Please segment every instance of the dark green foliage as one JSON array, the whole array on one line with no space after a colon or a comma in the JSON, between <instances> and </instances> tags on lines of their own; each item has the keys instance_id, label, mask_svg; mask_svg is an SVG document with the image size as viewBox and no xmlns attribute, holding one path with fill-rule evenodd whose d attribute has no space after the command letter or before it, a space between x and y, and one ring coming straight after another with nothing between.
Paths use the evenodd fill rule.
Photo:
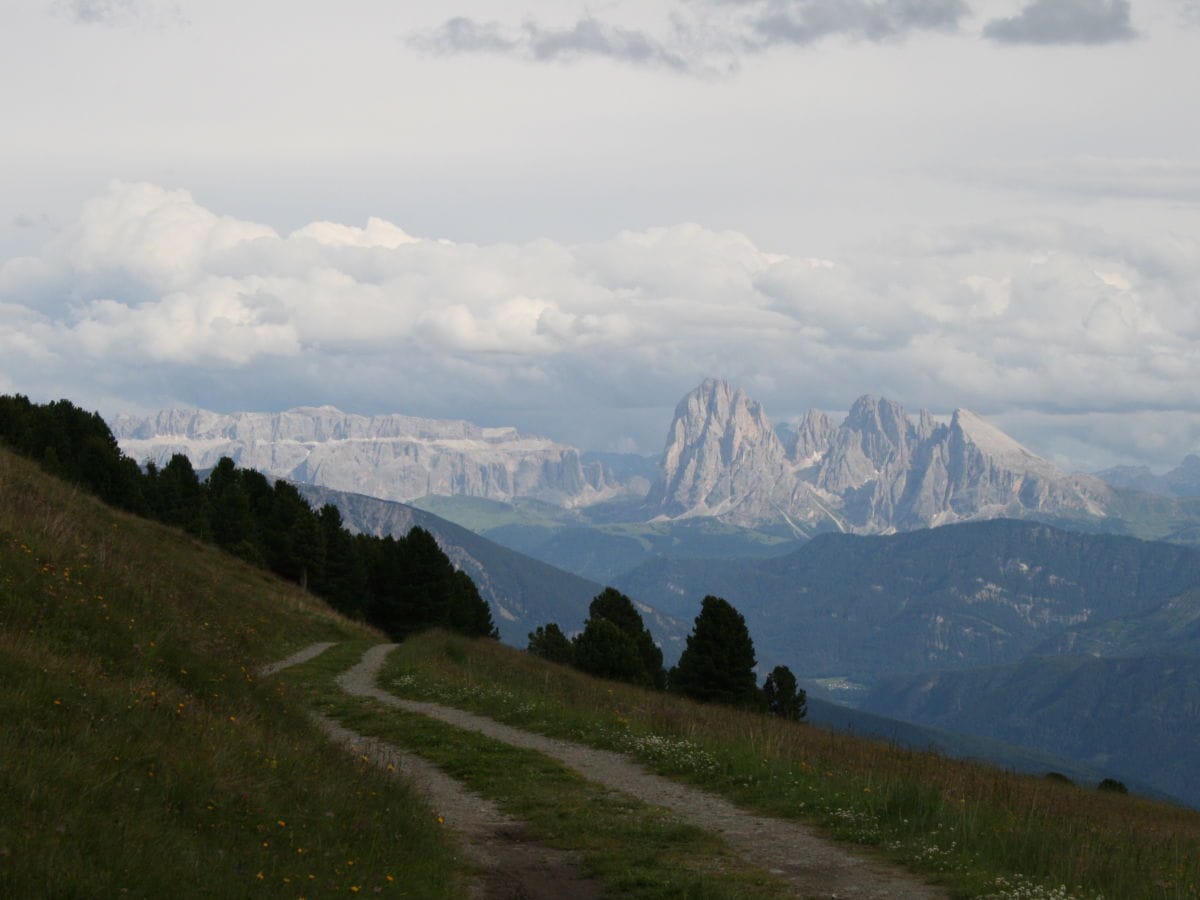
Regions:
<instances>
[{"instance_id":1,"label":"dark green foliage","mask_svg":"<svg viewBox=\"0 0 1200 900\"><path fill-rule=\"evenodd\" d=\"M544 626L538 626L535 631L529 633L529 641L526 652L552 662L571 666L574 657L572 645L556 623L551 622Z\"/></svg>"},{"instance_id":2,"label":"dark green foliage","mask_svg":"<svg viewBox=\"0 0 1200 900\"><path fill-rule=\"evenodd\" d=\"M794 675L788 667L781 665L775 667L766 679L763 688L764 699L769 713L786 719L798 721L804 719L807 713L807 698L806 691L799 689Z\"/></svg>"},{"instance_id":3,"label":"dark green foliage","mask_svg":"<svg viewBox=\"0 0 1200 900\"><path fill-rule=\"evenodd\" d=\"M660 689L666 686L661 649L656 645L629 597L611 588L606 588L590 603L589 614L583 631L574 641L575 666L591 674Z\"/></svg>"},{"instance_id":4,"label":"dark green foliage","mask_svg":"<svg viewBox=\"0 0 1200 900\"><path fill-rule=\"evenodd\" d=\"M44 468L55 476L85 488L113 506L140 513L148 512L142 493L142 475L135 462L122 455L110 430L98 413L88 413L64 399L43 405L32 404L26 396L0 396L0 436L17 452L41 462Z\"/></svg>"},{"instance_id":5,"label":"dark green foliage","mask_svg":"<svg viewBox=\"0 0 1200 900\"><path fill-rule=\"evenodd\" d=\"M1123 794L1127 794L1128 790L1125 784L1118 780L1111 778L1105 778L1097 786L1099 791Z\"/></svg>"},{"instance_id":6,"label":"dark green foliage","mask_svg":"<svg viewBox=\"0 0 1200 900\"><path fill-rule=\"evenodd\" d=\"M574 666L582 671L599 677L639 684L643 680L644 669L634 641L609 619L597 618L589 620L584 630L573 642Z\"/></svg>"},{"instance_id":7,"label":"dark green foliage","mask_svg":"<svg viewBox=\"0 0 1200 900\"><path fill-rule=\"evenodd\" d=\"M1074 785L1074 781L1066 775L1056 771L1049 771L1043 776L1046 780L1066 785Z\"/></svg>"},{"instance_id":8,"label":"dark green foliage","mask_svg":"<svg viewBox=\"0 0 1200 900\"><path fill-rule=\"evenodd\" d=\"M743 616L723 598L710 595L704 598L701 609L677 666L669 674L669 686L672 691L700 700L744 707L757 706L759 695L754 668L756 662L753 644Z\"/></svg>"},{"instance_id":9,"label":"dark green foliage","mask_svg":"<svg viewBox=\"0 0 1200 900\"><path fill-rule=\"evenodd\" d=\"M112 505L171 524L315 592L346 614L366 619L396 639L426 627L440 626L474 636L497 636L490 610L468 575L455 569L429 532L416 527L403 539L350 536L334 506L314 511L291 483L270 480L254 470L239 469L231 459L223 457L202 484L185 456L176 455L161 469L148 462L144 472L122 452L100 415L82 411L66 400L40 406L21 396L0 396L0 438L20 453L37 460L54 475L84 487Z\"/></svg>"}]
</instances>

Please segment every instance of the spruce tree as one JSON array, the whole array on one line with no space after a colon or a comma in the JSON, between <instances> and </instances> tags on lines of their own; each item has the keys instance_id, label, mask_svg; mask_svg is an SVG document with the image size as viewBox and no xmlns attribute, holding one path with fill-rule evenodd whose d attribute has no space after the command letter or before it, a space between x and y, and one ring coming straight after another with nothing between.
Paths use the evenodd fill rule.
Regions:
<instances>
[{"instance_id":1,"label":"spruce tree","mask_svg":"<svg viewBox=\"0 0 1200 900\"><path fill-rule=\"evenodd\" d=\"M610 587L606 587L589 605L589 615L583 633L575 639L576 666L592 674L660 689L665 686L665 674L662 664L662 652L645 626L640 615L629 597ZM603 633L593 634L601 621L613 626L626 640L620 641L604 628ZM606 661L598 655L605 652L611 653L614 659ZM578 648L581 640L588 645L582 653ZM631 651L634 663L625 662Z\"/></svg>"},{"instance_id":2,"label":"spruce tree","mask_svg":"<svg viewBox=\"0 0 1200 900\"><path fill-rule=\"evenodd\" d=\"M571 665L573 661L573 648L571 643L556 623L551 622L543 626L538 626L534 631L529 633L528 638L527 652L549 661L567 665Z\"/></svg>"},{"instance_id":3,"label":"spruce tree","mask_svg":"<svg viewBox=\"0 0 1200 900\"><path fill-rule=\"evenodd\" d=\"M743 616L724 599L710 595L704 598L701 609L677 666L669 674L669 687L673 691L699 700L751 708L759 703L759 696L754 668L756 662L754 648Z\"/></svg>"},{"instance_id":4,"label":"spruce tree","mask_svg":"<svg viewBox=\"0 0 1200 900\"><path fill-rule=\"evenodd\" d=\"M765 681L763 688L764 699L769 713L788 719L798 721L805 718L807 710L806 691L799 689L794 675L788 667L781 665L774 668Z\"/></svg>"}]
</instances>

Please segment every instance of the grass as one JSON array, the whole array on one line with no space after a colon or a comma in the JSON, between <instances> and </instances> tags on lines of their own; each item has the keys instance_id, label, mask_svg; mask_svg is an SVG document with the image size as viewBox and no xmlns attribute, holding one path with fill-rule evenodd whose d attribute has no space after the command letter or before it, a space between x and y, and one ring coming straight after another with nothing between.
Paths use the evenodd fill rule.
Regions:
<instances>
[{"instance_id":1,"label":"grass","mask_svg":"<svg viewBox=\"0 0 1200 900\"><path fill-rule=\"evenodd\" d=\"M349 697L331 686L333 677L357 662L366 645L359 643L334 647L313 661L280 674L280 678L308 692L311 704L359 733L381 738L427 759L528 826L533 836L546 845L580 851L585 873L601 882L609 896L628 898L712 898L766 898L786 895L779 880L739 861L718 837L678 821L665 811L595 785L543 754L515 747L420 716L407 714L373 701Z\"/></svg>"},{"instance_id":2,"label":"grass","mask_svg":"<svg viewBox=\"0 0 1200 900\"><path fill-rule=\"evenodd\" d=\"M1200 814L1180 807L1130 796L1114 795L863 740L814 727L692 702L590 678L489 641L473 641L433 632L405 643L390 657L380 682L399 695L451 703L533 731L630 753L661 774L706 787L755 812L814 823L831 837L868 846L917 872L938 879L960 896L1172 898L1200 896Z\"/></svg>"},{"instance_id":3,"label":"grass","mask_svg":"<svg viewBox=\"0 0 1200 900\"><path fill-rule=\"evenodd\" d=\"M115 511L44 474L28 462L0 449L0 721L0 897L159 897L163 896L288 897L365 893L387 896L456 897L465 893L456 849L425 807L404 785L332 747L308 717L301 698L277 681L259 682L255 668L317 640L379 640L373 631L341 618L309 595L169 529Z\"/></svg>"}]
</instances>

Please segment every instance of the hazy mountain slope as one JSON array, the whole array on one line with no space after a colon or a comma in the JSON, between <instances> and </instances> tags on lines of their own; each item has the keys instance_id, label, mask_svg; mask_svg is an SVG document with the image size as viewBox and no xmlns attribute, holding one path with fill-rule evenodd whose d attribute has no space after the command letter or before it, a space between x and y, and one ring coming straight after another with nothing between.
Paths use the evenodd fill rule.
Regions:
<instances>
[{"instance_id":1,"label":"hazy mountain slope","mask_svg":"<svg viewBox=\"0 0 1200 900\"><path fill-rule=\"evenodd\" d=\"M864 709L944 729L963 731L1070 757L1111 771L1135 774L1139 779L1194 806L1200 806L1200 658L1188 656L1153 656L1134 658L1063 657L1032 659L1009 666L890 679L876 685L864 701Z\"/></svg>"},{"instance_id":2,"label":"hazy mountain slope","mask_svg":"<svg viewBox=\"0 0 1200 900\"><path fill-rule=\"evenodd\" d=\"M466 497L424 497L411 504L469 529L513 550L592 580L607 583L656 557L764 558L789 553L801 544L789 528L750 529L712 518L701 518L646 522L626 521L619 506L628 512L628 504L608 503L581 509L565 510L534 501L523 500L511 503Z\"/></svg>"},{"instance_id":3,"label":"hazy mountain slope","mask_svg":"<svg viewBox=\"0 0 1200 900\"><path fill-rule=\"evenodd\" d=\"M1082 785L1094 785L1108 777L1119 777L1134 791L1147 796L1178 796L1160 788L1154 788L1138 775L1105 766L1092 765L1044 750L979 735L943 729L893 717L888 711L879 713L853 708L809 697L807 720L812 724L921 751L932 751L951 758L979 760L1012 771L1036 775L1057 772Z\"/></svg>"},{"instance_id":4,"label":"hazy mountain slope","mask_svg":"<svg viewBox=\"0 0 1200 900\"><path fill-rule=\"evenodd\" d=\"M1200 588L1193 588L1149 610L1070 628L1036 648L1035 655L1061 655L1068 654L1111 657L1120 656L1128 657L1167 654L1185 655L1200 658Z\"/></svg>"},{"instance_id":5,"label":"hazy mountain slope","mask_svg":"<svg viewBox=\"0 0 1200 900\"><path fill-rule=\"evenodd\" d=\"M1147 466L1121 466L1108 469L1095 473L1096 477L1113 486L1129 488L1140 491L1178 497L1200 497L1200 456L1189 454L1183 460L1180 465L1162 475L1154 475Z\"/></svg>"},{"instance_id":6,"label":"hazy mountain slope","mask_svg":"<svg viewBox=\"0 0 1200 900\"><path fill-rule=\"evenodd\" d=\"M1114 536L1071 533L1036 523L996 520L886 536L820 535L786 557L758 561L698 560L656 560L618 580L618 587L685 621L692 617L707 592L724 596L745 615L762 662L783 662L804 677L842 677L867 684L882 675L1013 662L1071 628L1149 611L1200 583L1200 549Z\"/></svg>"},{"instance_id":7,"label":"hazy mountain slope","mask_svg":"<svg viewBox=\"0 0 1200 900\"><path fill-rule=\"evenodd\" d=\"M529 631L550 621L556 622L569 634L582 628L590 602L604 586L518 553L440 517L408 505L311 485L296 485L303 495L316 506L330 503L338 507L348 528L372 535L403 534L417 525L431 532L454 564L468 573L493 609L493 617L504 641L524 648ZM662 645L665 657L673 660L681 650L681 640L689 629L676 620L644 605L641 611L648 627Z\"/></svg>"}]
</instances>

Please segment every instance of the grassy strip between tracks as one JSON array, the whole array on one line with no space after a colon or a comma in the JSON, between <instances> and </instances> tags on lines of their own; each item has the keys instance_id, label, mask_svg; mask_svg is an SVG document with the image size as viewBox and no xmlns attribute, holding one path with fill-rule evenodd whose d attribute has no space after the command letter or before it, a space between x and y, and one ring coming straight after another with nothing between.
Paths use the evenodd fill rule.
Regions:
<instances>
[{"instance_id":1,"label":"grassy strip between tracks","mask_svg":"<svg viewBox=\"0 0 1200 900\"><path fill-rule=\"evenodd\" d=\"M641 898L761 898L783 896L783 885L777 879L740 861L719 839L702 830L679 822L670 813L593 784L543 754L519 748L418 715L409 714L373 701L347 696L333 685L333 678L357 661L368 644L358 642L339 645L311 662L279 674L290 690L303 690L311 707L329 715L356 732L381 739L427 759L473 791L495 802L504 812L528 824L532 838L547 845L580 852L584 873L599 880L610 896Z\"/></svg>"}]
</instances>

